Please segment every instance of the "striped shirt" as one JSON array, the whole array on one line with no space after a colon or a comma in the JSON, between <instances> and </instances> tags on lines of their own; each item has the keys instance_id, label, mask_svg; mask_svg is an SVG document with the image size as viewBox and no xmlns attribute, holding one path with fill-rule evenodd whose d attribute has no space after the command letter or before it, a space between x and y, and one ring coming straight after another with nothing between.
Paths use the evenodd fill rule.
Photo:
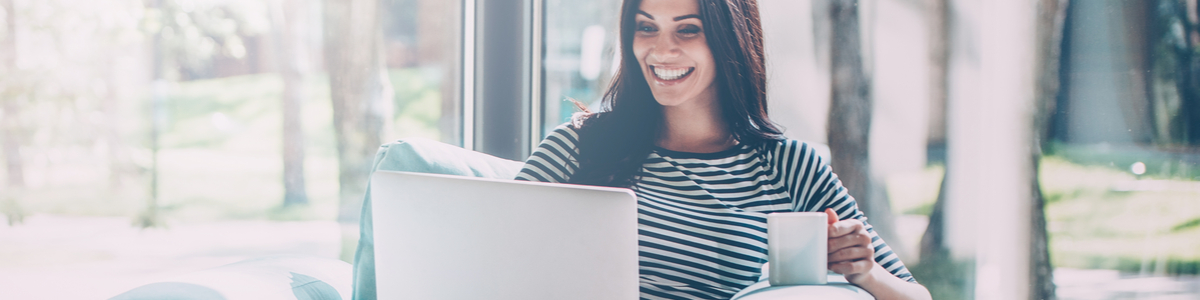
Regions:
<instances>
[{"instance_id":1,"label":"striped shirt","mask_svg":"<svg viewBox=\"0 0 1200 300\"><path fill-rule=\"evenodd\" d=\"M685 153L654 147L638 174L639 179L633 189L638 198L640 291L642 299L728 299L744 288L759 281L762 266L767 260L766 214L774 212L807 211L820 212L830 207L843 219L853 217L863 222L871 238L877 262L897 277L914 282L911 274L894 253L876 233L826 162L807 144L793 140L779 140L756 145L743 144L718 153ZM516 180L566 183L579 166L576 160L578 133L570 124L564 124L554 129L527 161Z\"/></svg>"}]
</instances>

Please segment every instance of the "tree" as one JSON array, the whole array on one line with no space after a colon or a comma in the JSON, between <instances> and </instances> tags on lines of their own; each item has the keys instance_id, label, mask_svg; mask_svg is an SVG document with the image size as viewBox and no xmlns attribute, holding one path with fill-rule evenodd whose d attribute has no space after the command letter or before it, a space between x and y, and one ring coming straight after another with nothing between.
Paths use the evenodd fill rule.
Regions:
<instances>
[{"instance_id":1,"label":"tree","mask_svg":"<svg viewBox=\"0 0 1200 300\"><path fill-rule=\"evenodd\" d=\"M307 0L286 0L277 2L273 9L272 18L275 29L275 38L278 51L279 72L283 79L284 86L282 100L283 125L282 129L283 141L283 159L284 207L308 204L304 174L304 162L305 158L304 141L301 113L303 103L306 97L304 89L308 59L306 51Z\"/></svg>"},{"instance_id":2,"label":"tree","mask_svg":"<svg viewBox=\"0 0 1200 300\"><path fill-rule=\"evenodd\" d=\"M11 188L24 187L24 174L19 139L21 135L20 132L18 94L14 77L5 76L9 78L0 79L0 109L3 109L3 115L0 119L0 141L5 157L7 186ZM16 45L16 13L13 0L0 0L0 5L3 9L4 29L0 36L0 73L7 74L15 74L17 54Z\"/></svg>"},{"instance_id":3,"label":"tree","mask_svg":"<svg viewBox=\"0 0 1200 300\"><path fill-rule=\"evenodd\" d=\"M246 35L255 35L259 32L254 23L264 17L251 15L246 6L261 4L256 2L198 3L179 0L149 0L145 3L147 10L144 29L151 38L153 53L152 67L151 118L150 148L151 152L150 183L150 194L146 209L138 218L137 222L144 227L154 226L159 223L158 208L158 153L160 149L159 137L167 127L167 100L166 89L168 82L176 80L185 75L194 76L201 73L209 73L209 64L215 57L224 56L240 59L247 54L241 36Z\"/></svg>"},{"instance_id":4,"label":"tree","mask_svg":"<svg viewBox=\"0 0 1200 300\"><path fill-rule=\"evenodd\" d=\"M373 158L392 114L390 109L393 91L387 78L382 47L382 29L378 0L326 0L324 12L324 37L326 65L329 75L334 127L336 136L339 167L339 211L338 220L344 225L354 225L359 217Z\"/></svg>"},{"instance_id":5,"label":"tree","mask_svg":"<svg viewBox=\"0 0 1200 300\"><path fill-rule=\"evenodd\" d=\"M1060 61L1065 20L1069 0L1040 0L1037 5L1036 70L1037 81L1035 86L1034 115L1031 135L1032 139L1029 157L1032 165L1026 177L1030 179L1031 190L1030 213L1031 218L1030 269L1030 299L1055 299L1056 295L1053 272L1049 254L1048 234L1045 213L1045 199L1041 189L1039 171L1043 145L1048 142L1050 127L1049 119L1053 114L1060 85Z\"/></svg>"},{"instance_id":6,"label":"tree","mask_svg":"<svg viewBox=\"0 0 1200 300\"><path fill-rule=\"evenodd\" d=\"M1043 146L1050 131L1049 119L1054 111L1059 88L1059 65L1066 10L1069 0L1039 0L1037 4L1035 54L1034 62L1036 79L1033 106L1034 112L1029 126L1030 134L1028 161L1031 165L1021 177L1027 179L1030 187L1029 216L1030 234L1028 286L1030 299L1054 299L1053 267L1050 263L1048 237L1044 210L1045 200L1042 194L1038 173ZM921 242L921 264L945 266L952 262L946 235L947 193L948 183L953 177L948 166L929 223ZM954 40L963 36L950 33L954 18L950 6L951 2L946 0L934 0L931 11L935 21L931 23L935 34L934 49L933 66L943 69L934 72L935 76L944 76L935 80L935 84L941 84L935 96L946 95L945 91L949 89L949 80L945 77L950 66L945 58L937 57L938 52L945 55L966 55L950 45L963 42ZM938 99L933 101L945 101L946 98Z\"/></svg>"},{"instance_id":7,"label":"tree","mask_svg":"<svg viewBox=\"0 0 1200 300\"><path fill-rule=\"evenodd\" d=\"M1163 146L1191 146L1200 145L1200 10L1194 0L1157 0L1142 2L1143 8L1149 12L1147 47L1151 74L1147 78L1148 95L1152 100L1151 109L1154 122L1156 143Z\"/></svg>"},{"instance_id":8,"label":"tree","mask_svg":"<svg viewBox=\"0 0 1200 300\"><path fill-rule=\"evenodd\" d=\"M946 106L948 98L949 80L949 64L951 31L950 0L930 0L927 15L929 20L930 32L931 86L931 116L935 121L930 122L931 147L945 147ZM948 260L949 256L943 230L945 221L944 217L946 189L946 180L951 176L944 176L927 226L920 243L920 261L927 265Z\"/></svg>"},{"instance_id":9,"label":"tree","mask_svg":"<svg viewBox=\"0 0 1200 300\"><path fill-rule=\"evenodd\" d=\"M831 60L831 101L827 137L833 156L831 165L844 186L855 198L858 205L874 226L891 229L895 227L890 205L882 186L873 176L870 165L869 142L873 104L870 79L866 73L863 64L859 16L857 0L833 0L830 6L832 25ZM893 230L876 231L895 249L901 249L900 242Z\"/></svg>"}]
</instances>

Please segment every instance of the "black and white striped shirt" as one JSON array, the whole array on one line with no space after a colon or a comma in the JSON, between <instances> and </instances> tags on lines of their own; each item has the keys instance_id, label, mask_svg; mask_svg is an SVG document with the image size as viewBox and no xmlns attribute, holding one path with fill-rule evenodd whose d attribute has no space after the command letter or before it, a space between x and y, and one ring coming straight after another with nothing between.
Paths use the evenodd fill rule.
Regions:
<instances>
[{"instance_id":1,"label":"black and white striped shirt","mask_svg":"<svg viewBox=\"0 0 1200 300\"><path fill-rule=\"evenodd\" d=\"M767 261L766 214L772 212L805 211L821 212L830 207L843 219L853 217L863 221L872 240L876 261L899 278L915 282L906 267L870 226L827 163L806 144L793 140L780 140L757 145L742 145L717 153L683 153L655 147L644 163L634 190L638 198L640 291L642 299L728 299L742 289L758 281L763 263ZM526 162L516 179L545 182L567 182L579 166L576 160L578 135L571 125L565 124L555 128Z\"/></svg>"}]
</instances>

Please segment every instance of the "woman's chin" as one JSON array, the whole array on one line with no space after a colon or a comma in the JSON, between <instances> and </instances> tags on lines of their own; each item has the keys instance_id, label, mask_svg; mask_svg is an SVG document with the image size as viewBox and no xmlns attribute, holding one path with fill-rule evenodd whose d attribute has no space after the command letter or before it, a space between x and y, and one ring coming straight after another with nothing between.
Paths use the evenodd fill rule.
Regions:
<instances>
[{"instance_id":1,"label":"woman's chin","mask_svg":"<svg viewBox=\"0 0 1200 300\"><path fill-rule=\"evenodd\" d=\"M667 107L679 106L686 102L685 98L678 96L657 96L656 94L655 98L658 103L662 106Z\"/></svg>"}]
</instances>

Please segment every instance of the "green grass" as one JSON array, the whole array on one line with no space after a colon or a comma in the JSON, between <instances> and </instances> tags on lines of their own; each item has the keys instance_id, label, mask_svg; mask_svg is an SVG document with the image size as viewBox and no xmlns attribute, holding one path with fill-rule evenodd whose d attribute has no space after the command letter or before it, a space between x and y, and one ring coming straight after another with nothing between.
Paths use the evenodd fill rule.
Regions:
<instances>
[{"instance_id":1,"label":"green grass","mask_svg":"<svg viewBox=\"0 0 1200 300\"><path fill-rule=\"evenodd\" d=\"M931 214L939 192L941 182L944 172L944 165L932 165L922 170L891 176L886 181L887 192L892 206L892 210L899 214L923 215L927 216Z\"/></svg>"},{"instance_id":2,"label":"green grass","mask_svg":"<svg viewBox=\"0 0 1200 300\"><path fill-rule=\"evenodd\" d=\"M1045 198L1052 262L1058 267L1114 269L1126 272L1141 272L1154 271L1172 274L1196 274L1200 263L1200 182L1191 180L1189 172L1167 173L1139 178L1122 167L1115 167L1105 163L1087 164L1088 159L1065 158L1058 155L1043 158L1039 174ZM943 167L934 165L923 171L889 178L888 187L894 210L900 214L929 215L936 197ZM1159 189L1129 191L1121 187L1135 186L1141 184L1151 183ZM1175 166L1176 170L1189 170Z\"/></svg>"},{"instance_id":3,"label":"green grass","mask_svg":"<svg viewBox=\"0 0 1200 300\"><path fill-rule=\"evenodd\" d=\"M1195 155L1194 151L1183 149L1173 149L1169 146L1164 146L1164 150L1158 150L1151 147L1135 146L1091 145L1074 145L1058 143L1049 143L1045 149L1049 156L1080 165L1103 168L1123 173L1128 173L1132 165L1137 162L1142 162L1145 167L1144 178L1165 179L1200 180L1200 170L1197 166L1200 162L1200 155Z\"/></svg>"},{"instance_id":4,"label":"green grass","mask_svg":"<svg viewBox=\"0 0 1200 300\"><path fill-rule=\"evenodd\" d=\"M1104 166L1090 166L1080 165L1061 158L1051 157L1043 161L1041 176L1047 198L1054 199L1046 208L1051 239L1052 261L1058 266L1085 268L1115 269L1128 272L1163 271L1170 273L1196 274L1196 266L1200 260L1200 230L1195 229L1200 223L1200 187L1195 181L1179 178L1158 180L1162 189L1145 191L1119 191L1118 187L1134 183L1139 179L1129 172Z\"/></svg>"}]
</instances>

